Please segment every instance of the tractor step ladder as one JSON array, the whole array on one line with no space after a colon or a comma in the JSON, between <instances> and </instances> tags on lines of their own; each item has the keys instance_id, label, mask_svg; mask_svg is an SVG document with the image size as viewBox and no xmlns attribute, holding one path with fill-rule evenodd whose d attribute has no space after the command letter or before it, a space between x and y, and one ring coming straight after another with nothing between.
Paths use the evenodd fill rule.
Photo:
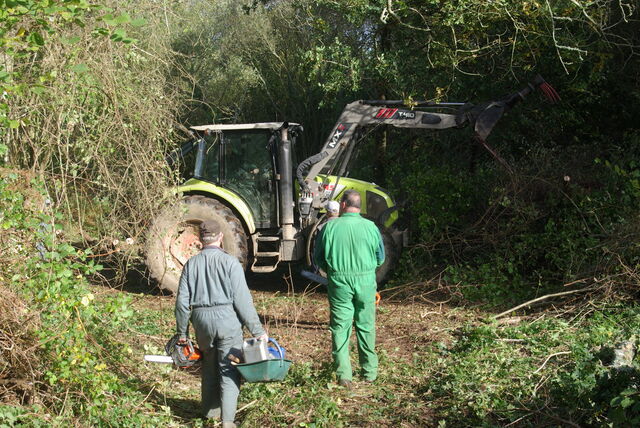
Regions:
<instances>
[{"instance_id":1,"label":"tractor step ladder","mask_svg":"<svg viewBox=\"0 0 640 428\"><path fill-rule=\"evenodd\" d=\"M280 247L281 245L281 239L279 236L263 235L258 235L254 241L255 246L254 259L251 268L251 272L262 273L267 273L275 271L281 259Z\"/></svg>"}]
</instances>

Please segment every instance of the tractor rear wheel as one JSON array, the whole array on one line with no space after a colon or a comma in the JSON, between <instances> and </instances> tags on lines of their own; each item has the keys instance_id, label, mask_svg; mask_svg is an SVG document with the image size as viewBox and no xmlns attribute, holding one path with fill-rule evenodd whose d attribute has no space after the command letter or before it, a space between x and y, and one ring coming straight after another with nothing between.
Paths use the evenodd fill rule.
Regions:
<instances>
[{"instance_id":1,"label":"tractor rear wheel","mask_svg":"<svg viewBox=\"0 0 640 428\"><path fill-rule=\"evenodd\" d=\"M199 225L206 220L215 220L220 224L224 236L222 245L225 251L237 257L244 268L246 266L248 253L247 238L241 222L235 215L232 210L217 200L198 195L185 197L181 202L163 210L153 223L147 236L146 245L146 261L151 277L157 281L160 288L175 294L178 289L179 278L183 267L189 258L200 251L201 245L199 238Z\"/></svg>"}]
</instances>

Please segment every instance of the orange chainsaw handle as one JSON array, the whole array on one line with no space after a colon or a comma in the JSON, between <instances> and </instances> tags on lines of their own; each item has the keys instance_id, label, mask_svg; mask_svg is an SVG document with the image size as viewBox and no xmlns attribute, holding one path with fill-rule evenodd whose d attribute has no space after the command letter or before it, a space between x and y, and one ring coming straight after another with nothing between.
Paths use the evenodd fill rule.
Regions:
<instances>
[{"instance_id":1,"label":"orange chainsaw handle","mask_svg":"<svg viewBox=\"0 0 640 428\"><path fill-rule=\"evenodd\" d=\"M202 354L199 348L198 348L194 346L193 347L187 346L183 346L183 352L185 356L189 360L193 361L197 361L201 359L202 358Z\"/></svg>"},{"instance_id":2,"label":"orange chainsaw handle","mask_svg":"<svg viewBox=\"0 0 640 428\"><path fill-rule=\"evenodd\" d=\"M376 292L375 303L376 307L377 305L378 307L381 300L381 296L379 292Z\"/></svg>"}]
</instances>

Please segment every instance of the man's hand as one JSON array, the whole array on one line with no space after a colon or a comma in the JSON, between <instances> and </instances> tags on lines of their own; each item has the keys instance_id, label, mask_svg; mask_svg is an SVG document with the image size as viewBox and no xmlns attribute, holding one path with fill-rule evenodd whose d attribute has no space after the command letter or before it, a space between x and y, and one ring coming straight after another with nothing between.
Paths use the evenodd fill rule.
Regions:
<instances>
[{"instance_id":1,"label":"man's hand","mask_svg":"<svg viewBox=\"0 0 640 428\"><path fill-rule=\"evenodd\" d=\"M259 341L263 341L268 342L269 338L268 333L265 332L265 333L257 337L257 338Z\"/></svg>"},{"instance_id":2,"label":"man's hand","mask_svg":"<svg viewBox=\"0 0 640 428\"><path fill-rule=\"evenodd\" d=\"M177 344L185 344L187 343L187 339L185 338L180 338L179 340L178 338Z\"/></svg>"}]
</instances>

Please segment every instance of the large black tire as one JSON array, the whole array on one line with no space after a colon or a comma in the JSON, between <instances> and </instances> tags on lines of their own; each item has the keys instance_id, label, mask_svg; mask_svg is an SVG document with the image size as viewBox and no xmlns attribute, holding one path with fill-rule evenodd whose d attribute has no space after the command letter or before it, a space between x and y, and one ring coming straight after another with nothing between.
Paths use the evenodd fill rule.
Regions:
<instances>
[{"instance_id":1,"label":"large black tire","mask_svg":"<svg viewBox=\"0 0 640 428\"><path fill-rule=\"evenodd\" d=\"M399 259L400 251L398 247L393 239L391 234L385 229L379 226L383 241L385 252L385 262L376 270L376 279L378 284L381 285L385 283L389 278L390 274L397 264Z\"/></svg>"},{"instance_id":2,"label":"large black tire","mask_svg":"<svg viewBox=\"0 0 640 428\"><path fill-rule=\"evenodd\" d=\"M223 244L224 250L238 258L244 268L247 263L248 253L247 238L241 222L235 215L232 210L217 200L198 195L185 197L179 204L168 207L162 211L152 224L146 239L146 261L151 277L157 281L160 288L172 293L177 293L179 279L183 266L190 257L198 253L201 246L199 239L199 226L202 221L209 220L215 220L220 224L224 235Z\"/></svg>"},{"instance_id":3,"label":"large black tire","mask_svg":"<svg viewBox=\"0 0 640 428\"><path fill-rule=\"evenodd\" d=\"M385 261L376 271L376 280L379 286L380 285L384 284L388 279L390 273L395 267L398 261L400 252L390 233L385 228L378 226L382 236L385 250ZM317 227L323 219L322 219L313 226L310 230L306 248L307 252L306 257L307 264L313 268L316 267L313 261L313 254L318 231ZM317 273L326 278L326 273L320 269Z\"/></svg>"}]
</instances>

